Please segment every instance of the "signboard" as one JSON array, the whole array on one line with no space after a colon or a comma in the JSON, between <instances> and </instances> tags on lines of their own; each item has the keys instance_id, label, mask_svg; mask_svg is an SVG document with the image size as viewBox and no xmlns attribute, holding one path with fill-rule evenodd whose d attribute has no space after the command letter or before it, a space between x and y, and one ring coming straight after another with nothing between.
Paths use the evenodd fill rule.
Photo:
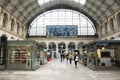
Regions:
<instances>
[{"instance_id":1,"label":"signboard","mask_svg":"<svg viewBox=\"0 0 120 80\"><path fill-rule=\"evenodd\" d=\"M96 42L96 45L99 46L106 46L110 44L107 42Z\"/></svg>"},{"instance_id":2,"label":"signboard","mask_svg":"<svg viewBox=\"0 0 120 80\"><path fill-rule=\"evenodd\" d=\"M46 31L47 37L77 37L77 33L78 29L77 25L50 25L45 28L47 28Z\"/></svg>"}]
</instances>

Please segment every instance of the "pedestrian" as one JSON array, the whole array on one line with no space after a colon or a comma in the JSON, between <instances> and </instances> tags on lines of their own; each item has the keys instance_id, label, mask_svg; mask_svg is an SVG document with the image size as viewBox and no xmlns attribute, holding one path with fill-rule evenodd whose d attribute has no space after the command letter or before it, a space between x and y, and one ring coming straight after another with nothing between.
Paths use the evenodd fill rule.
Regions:
<instances>
[{"instance_id":1,"label":"pedestrian","mask_svg":"<svg viewBox=\"0 0 120 80\"><path fill-rule=\"evenodd\" d=\"M74 58L75 68L77 68L77 62L78 64L79 59L78 55L75 55Z\"/></svg>"},{"instance_id":2,"label":"pedestrian","mask_svg":"<svg viewBox=\"0 0 120 80\"><path fill-rule=\"evenodd\" d=\"M67 52L66 57L66 62L68 62L68 56L69 54Z\"/></svg>"},{"instance_id":3,"label":"pedestrian","mask_svg":"<svg viewBox=\"0 0 120 80\"><path fill-rule=\"evenodd\" d=\"M68 58L71 65L72 62L72 55L73 54L69 53Z\"/></svg>"},{"instance_id":4,"label":"pedestrian","mask_svg":"<svg viewBox=\"0 0 120 80\"><path fill-rule=\"evenodd\" d=\"M61 62L63 61L63 54L60 54Z\"/></svg>"}]
</instances>

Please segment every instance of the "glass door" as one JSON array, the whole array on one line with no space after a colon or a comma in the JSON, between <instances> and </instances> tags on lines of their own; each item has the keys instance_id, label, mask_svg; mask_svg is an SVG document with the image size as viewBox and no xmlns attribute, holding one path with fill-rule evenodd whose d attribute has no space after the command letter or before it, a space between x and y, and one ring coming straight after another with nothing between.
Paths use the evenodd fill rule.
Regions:
<instances>
[{"instance_id":1,"label":"glass door","mask_svg":"<svg viewBox=\"0 0 120 80\"><path fill-rule=\"evenodd\" d=\"M30 53L30 49L27 49L27 53L26 56L27 54L26 61L26 65L27 69L30 69L31 67L31 58Z\"/></svg>"}]
</instances>

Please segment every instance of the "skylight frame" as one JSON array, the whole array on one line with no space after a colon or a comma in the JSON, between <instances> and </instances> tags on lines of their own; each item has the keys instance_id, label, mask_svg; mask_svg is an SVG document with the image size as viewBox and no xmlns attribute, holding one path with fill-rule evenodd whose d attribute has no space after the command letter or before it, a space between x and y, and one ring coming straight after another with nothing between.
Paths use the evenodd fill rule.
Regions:
<instances>
[{"instance_id":1,"label":"skylight frame","mask_svg":"<svg viewBox=\"0 0 120 80\"><path fill-rule=\"evenodd\" d=\"M42 5L49 2L50 1L56 1L54 0L37 0L39 5L41 6ZM87 0L74 0L72 1L82 4L80 5L85 5L85 4ZM69 1L71 0L67 0Z\"/></svg>"}]
</instances>

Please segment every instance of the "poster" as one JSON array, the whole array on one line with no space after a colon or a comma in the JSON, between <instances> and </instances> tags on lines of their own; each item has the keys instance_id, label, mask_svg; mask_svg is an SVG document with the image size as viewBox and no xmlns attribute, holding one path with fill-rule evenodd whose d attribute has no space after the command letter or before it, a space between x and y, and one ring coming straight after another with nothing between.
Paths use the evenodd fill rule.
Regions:
<instances>
[{"instance_id":1,"label":"poster","mask_svg":"<svg viewBox=\"0 0 120 80\"><path fill-rule=\"evenodd\" d=\"M77 27L78 29L77 25L50 25L46 27L47 29L46 28L47 37L77 37L77 31L78 31Z\"/></svg>"}]
</instances>

